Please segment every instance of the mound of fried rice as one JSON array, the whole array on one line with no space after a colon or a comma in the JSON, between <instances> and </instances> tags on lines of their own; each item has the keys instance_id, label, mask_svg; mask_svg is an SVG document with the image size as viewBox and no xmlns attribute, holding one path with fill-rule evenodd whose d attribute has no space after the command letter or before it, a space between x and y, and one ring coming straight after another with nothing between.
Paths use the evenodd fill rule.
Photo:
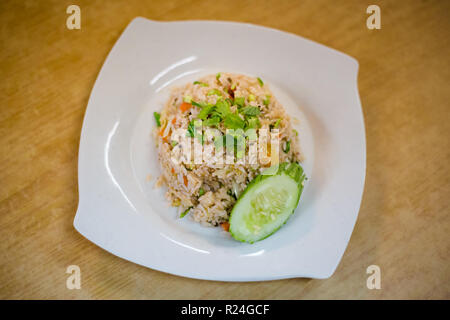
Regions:
<instances>
[{"instance_id":1,"label":"mound of fried rice","mask_svg":"<svg viewBox=\"0 0 450 320\"><path fill-rule=\"evenodd\" d=\"M187 129L190 123L196 119L201 108L189 103L190 101L203 102L215 105L218 99L227 98L232 101L235 97L245 97L245 106L254 106L260 109L258 117L260 127L269 130L275 127L279 130L280 145L279 162L301 162L302 157L298 141L298 133L292 128L290 119L283 107L274 97L267 84L263 83L261 79L238 74L226 73L219 73L206 76L182 87L174 88L160 115L160 127L155 128L154 135L157 142L158 156L162 171L162 175L158 178L157 185L167 187L166 197L172 206L178 207L181 213L187 213L191 218L205 226L211 226L226 225L231 211L236 201L249 182L265 169L271 166L271 162L263 164L258 161L257 164L249 164L247 153L243 159L232 164L216 164L207 162L200 164L186 163L181 158L178 164L170 160L174 153L174 148L183 148L171 142L171 133L176 129L182 128ZM227 128L221 123L215 127L225 135ZM218 90L222 96L210 93L214 89ZM231 111L236 112L238 105L231 105ZM205 140L203 147L214 142Z\"/></svg>"}]
</instances>

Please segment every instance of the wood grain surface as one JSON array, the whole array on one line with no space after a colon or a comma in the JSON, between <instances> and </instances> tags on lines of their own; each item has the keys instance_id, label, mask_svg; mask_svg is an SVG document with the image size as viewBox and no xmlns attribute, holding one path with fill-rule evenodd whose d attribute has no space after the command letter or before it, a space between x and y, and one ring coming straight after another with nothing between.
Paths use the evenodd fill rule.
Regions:
<instances>
[{"instance_id":1,"label":"wood grain surface","mask_svg":"<svg viewBox=\"0 0 450 320\"><path fill-rule=\"evenodd\" d=\"M211 298L253 299L354 298L366 299L415 298L421 299L450 298L450 143L450 1L340 1L322 0L296 1L198 0L176 1L80 1L3 1L0 7L0 298L115 299L129 298L144 299L196 299ZM359 89L365 120L367 140L367 174L364 194L358 220L348 247L335 274L328 280L295 279L250 283L231 283L195 280L170 275L142 267L118 258L94 245L76 232L72 225L78 202L77 157L83 117L94 81L109 51L129 22L136 16L165 21L193 19L224 20L248 22L292 32L349 54L360 62ZM81 30L67 30L66 25L66 7L75 3L81 7ZM65 269L72 264L81 266L81 290L67 290ZM369 4L380 5L382 29L368 31L366 9ZM368 290L366 268L373 264L381 266L381 290Z\"/></svg>"}]
</instances>

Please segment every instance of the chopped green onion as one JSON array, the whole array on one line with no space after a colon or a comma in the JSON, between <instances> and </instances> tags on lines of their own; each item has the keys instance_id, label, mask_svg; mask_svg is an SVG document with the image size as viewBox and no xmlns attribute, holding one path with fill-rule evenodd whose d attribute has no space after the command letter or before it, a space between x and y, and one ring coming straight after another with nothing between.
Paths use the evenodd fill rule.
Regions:
<instances>
[{"instance_id":1,"label":"chopped green onion","mask_svg":"<svg viewBox=\"0 0 450 320\"><path fill-rule=\"evenodd\" d=\"M180 214L180 218L183 218L186 214L190 213L189 212L193 207L191 206L189 207L185 210L185 211Z\"/></svg>"},{"instance_id":2,"label":"chopped green onion","mask_svg":"<svg viewBox=\"0 0 450 320\"><path fill-rule=\"evenodd\" d=\"M256 117L249 117L251 118L247 118L247 124L246 129L255 129L259 128L260 124L260 122L258 118Z\"/></svg>"},{"instance_id":3,"label":"chopped green onion","mask_svg":"<svg viewBox=\"0 0 450 320\"><path fill-rule=\"evenodd\" d=\"M236 83L233 83L231 87L231 90L235 90L236 88Z\"/></svg>"},{"instance_id":4,"label":"chopped green onion","mask_svg":"<svg viewBox=\"0 0 450 320\"><path fill-rule=\"evenodd\" d=\"M205 192L203 188L201 187L199 190L198 195L199 197L205 194Z\"/></svg>"},{"instance_id":5,"label":"chopped green onion","mask_svg":"<svg viewBox=\"0 0 450 320\"><path fill-rule=\"evenodd\" d=\"M235 97L234 102L237 105L241 107L244 107L245 102L245 98L243 97Z\"/></svg>"},{"instance_id":6,"label":"chopped green onion","mask_svg":"<svg viewBox=\"0 0 450 320\"><path fill-rule=\"evenodd\" d=\"M279 125L281 121L281 119L277 119L277 120L273 126L275 128L277 128Z\"/></svg>"},{"instance_id":7,"label":"chopped green onion","mask_svg":"<svg viewBox=\"0 0 450 320\"><path fill-rule=\"evenodd\" d=\"M194 81L193 84L195 84L199 85L203 87L208 87L209 85L205 83L197 81Z\"/></svg>"},{"instance_id":8,"label":"chopped green onion","mask_svg":"<svg viewBox=\"0 0 450 320\"><path fill-rule=\"evenodd\" d=\"M290 151L290 140L288 140L287 142L286 140L285 148L283 148L283 150L286 154L287 153Z\"/></svg>"},{"instance_id":9,"label":"chopped green onion","mask_svg":"<svg viewBox=\"0 0 450 320\"><path fill-rule=\"evenodd\" d=\"M174 147L179 143L177 142L172 140L171 143L172 147Z\"/></svg>"},{"instance_id":10,"label":"chopped green onion","mask_svg":"<svg viewBox=\"0 0 450 320\"><path fill-rule=\"evenodd\" d=\"M160 119L160 114L157 112L152 113L154 114L155 122L156 120L157 127L160 127L161 126Z\"/></svg>"},{"instance_id":11,"label":"chopped green onion","mask_svg":"<svg viewBox=\"0 0 450 320\"><path fill-rule=\"evenodd\" d=\"M192 97L188 95L186 95L183 99L183 101L187 103L191 103L192 99Z\"/></svg>"},{"instance_id":12,"label":"chopped green onion","mask_svg":"<svg viewBox=\"0 0 450 320\"><path fill-rule=\"evenodd\" d=\"M220 79L219 81L221 74L220 72L216 74L216 80L220 82Z\"/></svg>"},{"instance_id":13,"label":"chopped green onion","mask_svg":"<svg viewBox=\"0 0 450 320\"><path fill-rule=\"evenodd\" d=\"M293 128L293 132L297 135L295 136L298 136L298 131L294 129Z\"/></svg>"},{"instance_id":14,"label":"chopped green onion","mask_svg":"<svg viewBox=\"0 0 450 320\"><path fill-rule=\"evenodd\" d=\"M217 89L211 89L207 94L207 96L214 95L222 96L222 93Z\"/></svg>"},{"instance_id":15,"label":"chopped green onion","mask_svg":"<svg viewBox=\"0 0 450 320\"><path fill-rule=\"evenodd\" d=\"M193 121L191 121L188 125L187 132L186 136L194 137L195 133L195 127Z\"/></svg>"},{"instance_id":16,"label":"chopped green onion","mask_svg":"<svg viewBox=\"0 0 450 320\"><path fill-rule=\"evenodd\" d=\"M265 84L264 83L261 79L262 78L257 77L257 79L261 87Z\"/></svg>"},{"instance_id":17,"label":"chopped green onion","mask_svg":"<svg viewBox=\"0 0 450 320\"><path fill-rule=\"evenodd\" d=\"M260 114L260 111L258 107L254 106L247 106L243 108L241 112L242 113L245 115L250 116L255 116Z\"/></svg>"},{"instance_id":18,"label":"chopped green onion","mask_svg":"<svg viewBox=\"0 0 450 320\"><path fill-rule=\"evenodd\" d=\"M196 102L192 100L191 100L190 104L191 102L191 104L200 108L203 108L209 104L205 102Z\"/></svg>"},{"instance_id":19,"label":"chopped green onion","mask_svg":"<svg viewBox=\"0 0 450 320\"><path fill-rule=\"evenodd\" d=\"M263 104L266 106L268 106L270 102L270 98L267 98L263 100Z\"/></svg>"},{"instance_id":20,"label":"chopped green onion","mask_svg":"<svg viewBox=\"0 0 450 320\"><path fill-rule=\"evenodd\" d=\"M248 99L250 101L255 101L256 98L255 97L253 94L249 94Z\"/></svg>"}]
</instances>

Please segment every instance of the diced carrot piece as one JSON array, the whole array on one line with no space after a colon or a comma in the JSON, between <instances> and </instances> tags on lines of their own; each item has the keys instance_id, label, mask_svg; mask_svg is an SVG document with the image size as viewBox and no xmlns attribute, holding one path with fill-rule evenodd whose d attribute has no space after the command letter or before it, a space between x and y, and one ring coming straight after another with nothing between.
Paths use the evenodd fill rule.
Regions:
<instances>
[{"instance_id":1,"label":"diced carrot piece","mask_svg":"<svg viewBox=\"0 0 450 320\"><path fill-rule=\"evenodd\" d=\"M180 105L180 109L183 113L184 112L190 109L193 106L190 103L184 102Z\"/></svg>"},{"instance_id":2,"label":"diced carrot piece","mask_svg":"<svg viewBox=\"0 0 450 320\"><path fill-rule=\"evenodd\" d=\"M162 136L163 136L165 129L166 126L162 127L161 128L159 131L159 135Z\"/></svg>"},{"instance_id":3,"label":"diced carrot piece","mask_svg":"<svg viewBox=\"0 0 450 320\"><path fill-rule=\"evenodd\" d=\"M184 175L183 174L184 183L187 188L188 185L188 180L186 176Z\"/></svg>"},{"instance_id":4,"label":"diced carrot piece","mask_svg":"<svg viewBox=\"0 0 450 320\"><path fill-rule=\"evenodd\" d=\"M220 224L222 225L220 226L224 229L223 230L228 232L229 230L230 224L228 222L224 222Z\"/></svg>"},{"instance_id":5,"label":"diced carrot piece","mask_svg":"<svg viewBox=\"0 0 450 320\"><path fill-rule=\"evenodd\" d=\"M176 118L173 118L172 123L173 124L175 124L176 120Z\"/></svg>"},{"instance_id":6,"label":"diced carrot piece","mask_svg":"<svg viewBox=\"0 0 450 320\"><path fill-rule=\"evenodd\" d=\"M172 174L176 173L175 172L174 168L171 169Z\"/></svg>"}]
</instances>

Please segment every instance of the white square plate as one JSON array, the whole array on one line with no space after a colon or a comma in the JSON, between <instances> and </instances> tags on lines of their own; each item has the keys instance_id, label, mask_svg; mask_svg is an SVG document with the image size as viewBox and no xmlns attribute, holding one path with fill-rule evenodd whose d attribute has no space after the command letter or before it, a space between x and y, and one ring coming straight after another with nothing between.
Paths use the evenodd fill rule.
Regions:
<instances>
[{"instance_id":1,"label":"white square plate","mask_svg":"<svg viewBox=\"0 0 450 320\"><path fill-rule=\"evenodd\" d=\"M345 250L358 215L365 180L365 131L357 87L358 64L356 60L332 49L294 35L263 27L238 23L203 21L157 22L137 17L131 22L112 49L101 70L90 97L82 129L79 154L79 204L74 226L83 236L104 249L124 259L161 271L192 278L229 281L254 281L298 277L327 278L333 274ZM297 128L306 159L303 165L309 179L296 212L280 230L265 240L252 244L239 243L219 228L206 228L185 218L177 220L175 209L169 207L163 195L164 190L152 187L160 172L155 147L150 134L154 124L153 111L160 110L171 86L189 82L203 74L227 71L259 76L269 85L289 113L300 120ZM150 174L154 178L149 182L146 178Z\"/></svg>"}]
</instances>

